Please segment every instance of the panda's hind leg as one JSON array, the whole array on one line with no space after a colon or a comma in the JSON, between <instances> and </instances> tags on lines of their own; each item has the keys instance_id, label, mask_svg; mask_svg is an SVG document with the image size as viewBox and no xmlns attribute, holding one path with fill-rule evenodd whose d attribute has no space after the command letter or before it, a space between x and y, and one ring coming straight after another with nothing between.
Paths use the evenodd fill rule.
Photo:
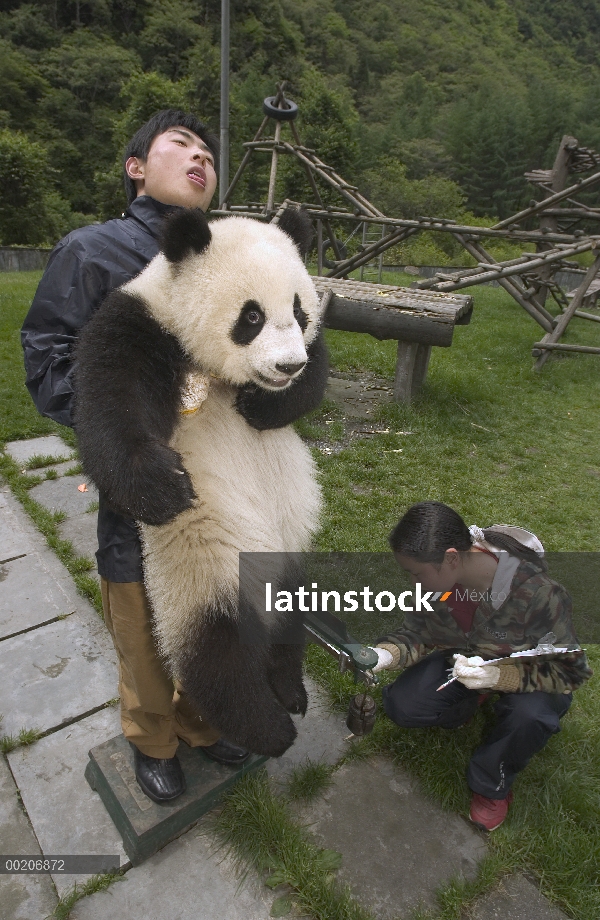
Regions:
<instances>
[{"instance_id":1,"label":"panda's hind leg","mask_svg":"<svg viewBox=\"0 0 600 920\"><path fill-rule=\"evenodd\" d=\"M274 644L269 647L269 657L267 669L268 681L273 691L282 705L289 713L305 715L308 703L308 699L303 680L303 669L304 643L299 642L294 644Z\"/></svg>"},{"instance_id":2,"label":"panda's hind leg","mask_svg":"<svg viewBox=\"0 0 600 920\"><path fill-rule=\"evenodd\" d=\"M273 757L281 756L293 743L297 734L293 721L275 695L268 679L270 662L269 647L266 641L250 645L241 642L235 617L223 611L204 611L196 620L198 624L188 638L184 648L172 663L174 672L201 714L230 741L240 745L255 753Z\"/></svg>"}]
</instances>

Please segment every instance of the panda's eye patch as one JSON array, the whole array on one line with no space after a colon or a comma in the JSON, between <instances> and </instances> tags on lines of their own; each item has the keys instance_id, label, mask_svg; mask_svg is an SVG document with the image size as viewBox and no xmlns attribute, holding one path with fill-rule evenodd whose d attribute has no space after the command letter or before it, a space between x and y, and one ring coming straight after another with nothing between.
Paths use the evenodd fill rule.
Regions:
<instances>
[{"instance_id":1,"label":"panda's eye patch","mask_svg":"<svg viewBox=\"0 0 600 920\"><path fill-rule=\"evenodd\" d=\"M306 314L302 308L300 298L297 293L294 298L294 302L293 309L294 316L300 327L303 333L306 329L308 324L308 318Z\"/></svg>"},{"instance_id":2,"label":"panda's eye patch","mask_svg":"<svg viewBox=\"0 0 600 920\"><path fill-rule=\"evenodd\" d=\"M234 343L241 346L248 345L258 336L265 323L265 316L263 311L259 304L253 300L249 300L244 304L237 320L230 334Z\"/></svg>"}]
</instances>

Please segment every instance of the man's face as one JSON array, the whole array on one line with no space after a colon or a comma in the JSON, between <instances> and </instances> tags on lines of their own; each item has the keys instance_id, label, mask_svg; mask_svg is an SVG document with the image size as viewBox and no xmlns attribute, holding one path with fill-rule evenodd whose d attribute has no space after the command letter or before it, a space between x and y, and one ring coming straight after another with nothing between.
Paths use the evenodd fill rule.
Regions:
<instances>
[{"instance_id":1,"label":"man's face","mask_svg":"<svg viewBox=\"0 0 600 920\"><path fill-rule=\"evenodd\" d=\"M446 552L442 564L436 564L429 562L421 562L413 557L406 556L399 553L394 553L397 563L411 576L411 580L414 586L419 581L422 585L424 590L445 592L451 589L457 581L460 562L459 553L453 548Z\"/></svg>"},{"instance_id":2,"label":"man's face","mask_svg":"<svg viewBox=\"0 0 600 920\"><path fill-rule=\"evenodd\" d=\"M154 137L146 161L136 157L130 157L126 164L127 173L135 182L138 196L147 195L165 204L206 210L210 204L217 184L213 155L203 140L185 127L174 127Z\"/></svg>"}]
</instances>

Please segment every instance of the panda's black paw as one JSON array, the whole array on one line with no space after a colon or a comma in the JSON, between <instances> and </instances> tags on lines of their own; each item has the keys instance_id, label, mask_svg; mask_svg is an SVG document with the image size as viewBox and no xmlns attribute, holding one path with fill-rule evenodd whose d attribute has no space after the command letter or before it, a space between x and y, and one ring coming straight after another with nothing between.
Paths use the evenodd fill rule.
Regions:
<instances>
[{"instance_id":1,"label":"panda's black paw","mask_svg":"<svg viewBox=\"0 0 600 920\"><path fill-rule=\"evenodd\" d=\"M261 733L254 736L247 747L256 753L270 757L280 757L291 747L297 736L297 729L288 714L283 712L274 719L270 721L268 728L265 724Z\"/></svg>"},{"instance_id":2,"label":"panda's black paw","mask_svg":"<svg viewBox=\"0 0 600 920\"><path fill-rule=\"evenodd\" d=\"M191 507L196 496L189 474L183 467L179 454L164 445L154 444L152 448L133 456L128 472L128 476L121 480L118 491L113 488L107 496L109 503L115 510L147 525L156 526L167 524L184 511Z\"/></svg>"},{"instance_id":3,"label":"panda's black paw","mask_svg":"<svg viewBox=\"0 0 600 920\"><path fill-rule=\"evenodd\" d=\"M275 690L277 697L288 713L295 715L297 714L305 716L308 704L308 699L306 690L303 684L298 687L291 688L283 687L280 684Z\"/></svg>"},{"instance_id":4,"label":"panda's black paw","mask_svg":"<svg viewBox=\"0 0 600 920\"><path fill-rule=\"evenodd\" d=\"M235 403L235 407L237 411L248 423L252 427L258 430L266 430L272 427L278 427L271 424L271 420L269 416L268 394L264 391L260 390L255 384L247 384L239 389Z\"/></svg>"},{"instance_id":5,"label":"panda's black paw","mask_svg":"<svg viewBox=\"0 0 600 920\"><path fill-rule=\"evenodd\" d=\"M152 526L158 526L166 524L191 507L196 496L191 481L187 472L171 471L171 476L176 475L178 479L163 480L159 488L144 498L140 512L135 519Z\"/></svg>"}]
</instances>

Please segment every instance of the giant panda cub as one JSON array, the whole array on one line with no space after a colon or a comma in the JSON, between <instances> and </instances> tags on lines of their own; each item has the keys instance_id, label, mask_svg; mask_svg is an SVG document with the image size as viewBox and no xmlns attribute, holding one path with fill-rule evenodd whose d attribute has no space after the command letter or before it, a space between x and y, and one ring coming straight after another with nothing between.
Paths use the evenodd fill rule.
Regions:
<instances>
[{"instance_id":1,"label":"giant panda cub","mask_svg":"<svg viewBox=\"0 0 600 920\"><path fill-rule=\"evenodd\" d=\"M251 594L238 591L239 552L294 553L308 550L318 522L320 498L312 456L289 423L320 403L327 380L327 358L322 336L319 300L301 257L313 234L302 212L286 211L278 226L236 216L208 222L200 210L180 210L168 219L160 252L138 276L109 296L82 332L76 354L76 428L84 468L113 510L139 523L144 556L144 579L153 610L156 640L173 677L179 680L204 717L230 740L260 754L279 756L292 744L297 732L289 713L305 713L307 700L302 680L302 642L289 643L289 625L302 629L296 613L266 614ZM239 628L250 623L257 641L243 642ZM285 571L274 575L285 588Z\"/></svg>"}]
</instances>

